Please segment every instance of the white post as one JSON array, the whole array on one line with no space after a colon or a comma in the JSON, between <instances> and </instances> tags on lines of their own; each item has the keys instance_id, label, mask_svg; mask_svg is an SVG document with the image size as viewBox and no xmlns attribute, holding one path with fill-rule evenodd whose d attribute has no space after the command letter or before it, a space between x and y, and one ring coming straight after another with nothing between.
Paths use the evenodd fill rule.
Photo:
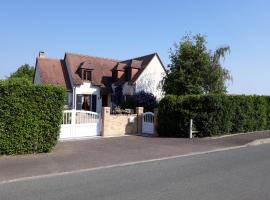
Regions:
<instances>
[{"instance_id":1,"label":"white post","mask_svg":"<svg viewBox=\"0 0 270 200\"><path fill-rule=\"evenodd\" d=\"M189 138L191 139L193 136L192 125L193 127L193 121L194 120L190 119L190 127Z\"/></svg>"},{"instance_id":2,"label":"white post","mask_svg":"<svg viewBox=\"0 0 270 200\"><path fill-rule=\"evenodd\" d=\"M76 105L77 107L77 98L76 91L76 87L74 87L74 109L77 110Z\"/></svg>"},{"instance_id":3,"label":"white post","mask_svg":"<svg viewBox=\"0 0 270 200\"><path fill-rule=\"evenodd\" d=\"M73 126L76 122L76 111L77 110L73 109L71 111L71 123Z\"/></svg>"}]
</instances>

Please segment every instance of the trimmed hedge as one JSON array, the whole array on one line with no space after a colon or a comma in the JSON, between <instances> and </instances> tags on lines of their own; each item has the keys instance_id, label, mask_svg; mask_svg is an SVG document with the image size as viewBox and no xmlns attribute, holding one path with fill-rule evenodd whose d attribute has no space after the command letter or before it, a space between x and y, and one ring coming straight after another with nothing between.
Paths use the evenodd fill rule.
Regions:
<instances>
[{"instance_id":1,"label":"trimmed hedge","mask_svg":"<svg viewBox=\"0 0 270 200\"><path fill-rule=\"evenodd\" d=\"M28 82L17 79L19 80L0 81L0 154L18 154L48 152L54 147L57 141L62 117L63 108L65 100L65 90L62 88L54 86L34 85Z\"/></svg>"},{"instance_id":2,"label":"trimmed hedge","mask_svg":"<svg viewBox=\"0 0 270 200\"><path fill-rule=\"evenodd\" d=\"M189 127L190 119L193 119L194 128L198 131L197 136L202 137L245 132L265 130L270 129L270 96L251 96L239 95L235 96L225 95L212 95L197 95L179 96L169 95L162 99L159 104L158 123L157 129L160 136L169 137L187 137L189 132Z\"/></svg>"}]
</instances>

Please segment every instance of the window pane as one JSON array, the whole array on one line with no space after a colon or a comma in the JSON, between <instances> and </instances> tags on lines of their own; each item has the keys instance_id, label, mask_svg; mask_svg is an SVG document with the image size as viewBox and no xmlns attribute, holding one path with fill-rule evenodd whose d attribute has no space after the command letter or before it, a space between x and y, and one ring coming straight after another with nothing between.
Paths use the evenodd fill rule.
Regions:
<instances>
[{"instance_id":1,"label":"window pane","mask_svg":"<svg viewBox=\"0 0 270 200\"><path fill-rule=\"evenodd\" d=\"M91 81L91 71L87 71L87 80Z\"/></svg>"},{"instance_id":2,"label":"window pane","mask_svg":"<svg viewBox=\"0 0 270 200\"><path fill-rule=\"evenodd\" d=\"M77 97L76 101L77 100L76 104L76 108L77 110L81 110L82 108L82 102L83 98L82 100L82 95L77 95L76 99Z\"/></svg>"}]
</instances>

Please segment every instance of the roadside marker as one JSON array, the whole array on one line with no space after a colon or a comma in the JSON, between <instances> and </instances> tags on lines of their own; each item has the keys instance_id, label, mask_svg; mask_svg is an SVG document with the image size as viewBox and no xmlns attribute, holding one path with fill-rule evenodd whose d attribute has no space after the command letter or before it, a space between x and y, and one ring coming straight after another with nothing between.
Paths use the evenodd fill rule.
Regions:
<instances>
[{"instance_id":1,"label":"roadside marker","mask_svg":"<svg viewBox=\"0 0 270 200\"><path fill-rule=\"evenodd\" d=\"M189 139L192 139L193 137L193 133L197 133L199 131L193 131L193 119L190 119L190 126L189 135Z\"/></svg>"}]
</instances>

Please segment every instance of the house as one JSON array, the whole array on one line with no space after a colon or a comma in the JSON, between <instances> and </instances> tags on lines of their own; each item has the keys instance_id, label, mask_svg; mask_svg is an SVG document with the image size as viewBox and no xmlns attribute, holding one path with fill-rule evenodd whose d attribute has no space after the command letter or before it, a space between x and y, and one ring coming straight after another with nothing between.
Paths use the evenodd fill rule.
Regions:
<instances>
[{"instance_id":1,"label":"house","mask_svg":"<svg viewBox=\"0 0 270 200\"><path fill-rule=\"evenodd\" d=\"M84 55L71 53L65 53L64 59L57 59L45 58L44 52L40 52L36 60L34 80L33 80L34 84L54 84L63 86L67 92L67 101L66 103L68 108L78 110L86 110L100 113L102 107L108 106L113 107L112 96L115 91L115 89L120 87L124 96L134 95L136 92L143 91L153 93L159 100L162 96L162 90L159 85L166 72L161 60L157 53L151 54L122 61L118 60Z\"/></svg>"}]
</instances>

